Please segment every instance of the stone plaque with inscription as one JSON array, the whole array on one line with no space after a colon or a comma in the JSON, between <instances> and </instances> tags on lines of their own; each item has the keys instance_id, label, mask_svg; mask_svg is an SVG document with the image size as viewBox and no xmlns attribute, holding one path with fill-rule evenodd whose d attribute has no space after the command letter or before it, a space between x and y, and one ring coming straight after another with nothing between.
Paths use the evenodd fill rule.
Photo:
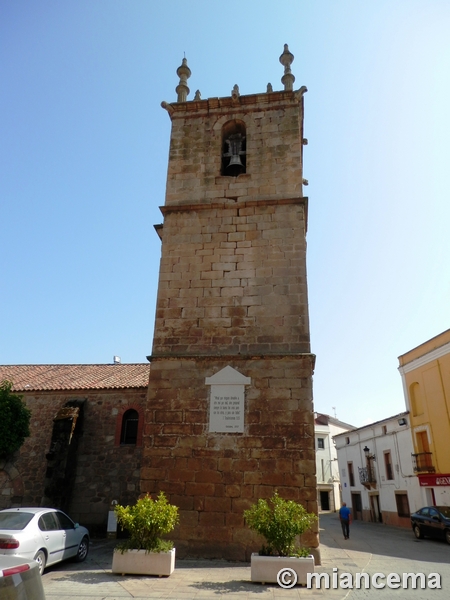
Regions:
<instances>
[{"instance_id":1,"label":"stone plaque with inscription","mask_svg":"<svg viewBox=\"0 0 450 600\"><path fill-rule=\"evenodd\" d=\"M244 386L251 384L251 379L244 376L236 370L229 366L227 366L213 376L206 378L205 383L211 386L210 399L209 431L220 433L244 433L244 409L245 405L244 398Z\"/></svg>"}]
</instances>

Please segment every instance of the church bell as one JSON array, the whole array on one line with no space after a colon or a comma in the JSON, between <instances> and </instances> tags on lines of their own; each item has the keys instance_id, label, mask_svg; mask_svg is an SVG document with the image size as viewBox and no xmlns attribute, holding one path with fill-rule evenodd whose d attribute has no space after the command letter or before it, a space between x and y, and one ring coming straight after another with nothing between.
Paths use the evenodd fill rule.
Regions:
<instances>
[{"instance_id":1,"label":"church bell","mask_svg":"<svg viewBox=\"0 0 450 600\"><path fill-rule=\"evenodd\" d=\"M245 137L238 133L236 133L231 135L225 140L229 150L223 156L230 159L228 164L225 170L227 175L236 176L245 172L245 164L241 160L241 155L245 155L245 151L243 148Z\"/></svg>"}]
</instances>

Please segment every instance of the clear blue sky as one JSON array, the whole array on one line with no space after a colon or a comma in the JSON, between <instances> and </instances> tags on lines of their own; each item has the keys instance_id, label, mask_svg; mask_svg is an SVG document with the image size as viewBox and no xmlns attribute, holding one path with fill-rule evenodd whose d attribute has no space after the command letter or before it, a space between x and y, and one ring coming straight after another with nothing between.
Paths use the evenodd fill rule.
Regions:
<instances>
[{"instance_id":1,"label":"clear blue sky","mask_svg":"<svg viewBox=\"0 0 450 600\"><path fill-rule=\"evenodd\" d=\"M450 2L446 0L339 0L251 0L154 2L150 0L0 0L0 260L1 294L0 363L108 363L118 354L124 362L144 362L151 349L161 244L152 226L163 221L158 207L164 203L170 121L160 101L175 101L176 71L185 52L192 72L190 100L199 88L203 98L229 95L236 82L242 94L263 92L270 81L275 90L282 89L279 57L286 42L294 55L295 88L306 85L305 108L305 178L309 180L308 272L312 350L317 356L314 386L315 408L358 426L405 410L397 356L450 327L450 191Z\"/></svg>"}]
</instances>

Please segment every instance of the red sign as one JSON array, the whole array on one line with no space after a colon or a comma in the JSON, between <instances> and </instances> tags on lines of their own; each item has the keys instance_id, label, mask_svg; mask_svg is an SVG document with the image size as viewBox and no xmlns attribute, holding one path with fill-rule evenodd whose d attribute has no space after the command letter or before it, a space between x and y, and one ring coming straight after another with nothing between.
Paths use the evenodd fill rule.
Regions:
<instances>
[{"instance_id":1,"label":"red sign","mask_svg":"<svg viewBox=\"0 0 450 600\"><path fill-rule=\"evenodd\" d=\"M431 475L419 475L419 482L421 487L433 487L446 486L450 486L450 474L435 474Z\"/></svg>"}]
</instances>

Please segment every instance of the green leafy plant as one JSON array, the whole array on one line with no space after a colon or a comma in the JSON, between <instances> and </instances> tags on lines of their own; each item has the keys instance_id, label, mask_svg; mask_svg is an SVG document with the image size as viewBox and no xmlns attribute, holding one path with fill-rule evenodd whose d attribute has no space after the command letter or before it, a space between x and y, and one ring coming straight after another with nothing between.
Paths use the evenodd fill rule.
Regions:
<instances>
[{"instance_id":1,"label":"green leafy plant","mask_svg":"<svg viewBox=\"0 0 450 600\"><path fill-rule=\"evenodd\" d=\"M5 380L0 383L0 458L8 457L18 450L22 445L26 437L30 435L29 425L31 416L31 412L26 406L21 395L16 394L12 392L13 384L11 381Z\"/></svg>"},{"instance_id":2,"label":"green leafy plant","mask_svg":"<svg viewBox=\"0 0 450 600\"><path fill-rule=\"evenodd\" d=\"M163 540L159 537L172 531L178 522L179 518L177 506L169 504L164 493L160 492L155 500L148 494L139 500L132 506L125 506L118 505L114 508L119 526L131 536L117 547L123 552L129 549L145 550L149 552L164 552L173 549L173 543L168 540Z\"/></svg>"},{"instance_id":3,"label":"green leafy plant","mask_svg":"<svg viewBox=\"0 0 450 600\"><path fill-rule=\"evenodd\" d=\"M308 513L302 505L293 501L287 501L281 498L276 491L269 500L260 499L249 509L244 511L244 517L249 528L261 534L268 543L261 548L260 555L297 556L305 556L309 555L309 550L295 544L295 539L309 529L317 520L317 516L312 513Z\"/></svg>"}]
</instances>

